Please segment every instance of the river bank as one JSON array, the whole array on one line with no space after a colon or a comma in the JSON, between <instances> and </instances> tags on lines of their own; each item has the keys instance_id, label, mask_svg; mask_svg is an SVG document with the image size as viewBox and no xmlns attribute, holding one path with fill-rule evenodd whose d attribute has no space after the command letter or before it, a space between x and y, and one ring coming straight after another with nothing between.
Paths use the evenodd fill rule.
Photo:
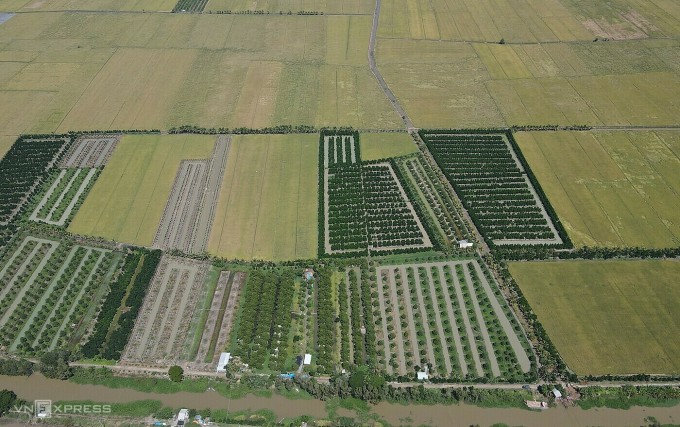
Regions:
<instances>
[{"instance_id":1,"label":"river bank","mask_svg":"<svg viewBox=\"0 0 680 427\"><path fill-rule=\"evenodd\" d=\"M405 405L383 402L371 407L371 412L393 425L467 426L477 424L484 426L502 422L514 425L535 426L555 425L566 426L599 425L646 425L650 416L664 424L680 424L680 406L651 408L643 407L634 407L628 410L601 408L585 410L577 407L558 407L539 412L513 408L484 408L467 404L445 405ZM198 393L182 392L166 394L141 392L129 389L114 389L99 385L77 384L66 381L48 379L37 373L29 377L0 376L0 388L12 389L22 398L28 400L42 399L59 400L89 400L111 403L121 403L151 399L161 401L164 406L221 409L230 411L267 410L274 412L280 419L307 415L317 418L328 418L328 410L325 402L309 399L292 400L275 394L270 397L261 397L250 395L236 399L227 398L213 391Z\"/></svg>"}]
</instances>

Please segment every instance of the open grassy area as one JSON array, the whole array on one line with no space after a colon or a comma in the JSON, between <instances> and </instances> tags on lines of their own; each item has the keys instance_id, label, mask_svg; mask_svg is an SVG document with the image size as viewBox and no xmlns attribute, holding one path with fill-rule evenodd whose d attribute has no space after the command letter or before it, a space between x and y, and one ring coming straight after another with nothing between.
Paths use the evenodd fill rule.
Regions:
<instances>
[{"instance_id":1,"label":"open grassy area","mask_svg":"<svg viewBox=\"0 0 680 427\"><path fill-rule=\"evenodd\" d=\"M680 342L676 339L680 331L680 312L676 309L680 301L680 289L677 285L677 279L680 275L680 262L673 260L647 260L643 261L587 261L510 263L510 271L569 367L579 374L680 373Z\"/></svg>"},{"instance_id":2,"label":"open grassy area","mask_svg":"<svg viewBox=\"0 0 680 427\"><path fill-rule=\"evenodd\" d=\"M677 247L680 243L680 132L667 131L647 132L599 132L521 132L516 134L516 140L574 243L578 245L665 247Z\"/></svg>"},{"instance_id":3,"label":"open grassy area","mask_svg":"<svg viewBox=\"0 0 680 427\"><path fill-rule=\"evenodd\" d=\"M163 129L188 124L206 127L261 127L282 124L324 126L352 126L362 128L398 128L399 120L368 69L367 48L371 22L370 16L319 16L132 13L64 12L41 12L19 13L0 26L0 135L26 133L104 129ZM93 2L63 0L43 4L55 8L77 3L77 9ZM129 1L115 7L134 9L145 3ZM90 9L107 9L112 0L96 4Z\"/></svg>"},{"instance_id":4,"label":"open grassy area","mask_svg":"<svg viewBox=\"0 0 680 427\"><path fill-rule=\"evenodd\" d=\"M113 240L141 245L151 245L178 170L180 162L184 159L200 159L210 157L215 141L215 136L179 135L127 135L122 138L102 173L69 227L69 231L79 234L98 236Z\"/></svg>"},{"instance_id":5,"label":"open grassy area","mask_svg":"<svg viewBox=\"0 0 680 427\"><path fill-rule=\"evenodd\" d=\"M232 142L208 247L208 252L225 258L284 260L317 257L318 211L318 135L266 135L236 136Z\"/></svg>"},{"instance_id":6,"label":"open grassy area","mask_svg":"<svg viewBox=\"0 0 680 427\"><path fill-rule=\"evenodd\" d=\"M418 148L410 135L406 133L362 133L360 137L360 147L362 160L367 161L396 157L406 155L417 152Z\"/></svg>"}]
</instances>

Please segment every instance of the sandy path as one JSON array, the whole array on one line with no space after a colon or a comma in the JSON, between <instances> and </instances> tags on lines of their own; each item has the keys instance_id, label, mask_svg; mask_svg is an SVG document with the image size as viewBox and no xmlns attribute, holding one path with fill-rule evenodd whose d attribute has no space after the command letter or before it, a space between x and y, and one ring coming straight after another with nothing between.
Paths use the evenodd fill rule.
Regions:
<instances>
[{"instance_id":1,"label":"sandy path","mask_svg":"<svg viewBox=\"0 0 680 427\"><path fill-rule=\"evenodd\" d=\"M413 308L413 302L407 280L406 270L403 266L399 269L401 277L400 281L402 290L403 290L404 304L407 314L407 321L409 326L410 340L414 361L416 365L422 367L422 362L420 354L420 351L414 317ZM427 347L431 356L430 363L435 364L430 341L427 341ZM396 282L396 277L395 279L394 286L395 291L399 286Z\"/></svg>"},{"instance_id":2,"label":"sandy path","mask_svg":"<svg viewBox=\"0 0 680 427\"><path fill-rule=\"evenodd\" d=\"M393 374L393 369L390 364L391 356L391 351L390 344L388 336L388 332L386 316L386 308L385 299L383 293L384 285L383 280L380 268L376 272L377 276L378 290L378 296L382 328L382 332L384 345L385 357L386 370L388 374Z\"/></svg>"},{"instance_id":3,"label":"sandy path","mask_svg":"<svg viewBox=\"0 0 680 427\"><path fill-rule=\"evenodd\" d=\"M415 281L416 293L420 310L427 346L428 356L433 366L437 366L433 348L428 316L423 297L423 292L417 266L413 267ZM451 366L449 358L448 349L444 338L441 319L440 320L438 310L435 310L436 321L438 328L439 336L442 347L447 372L451 372ZM405 274L405 268L401 267L404 271Z\"/></svg>"},{"instance_id":4,"label":"sandy path","mask_svg":"<svg viewBox=\"0 0 680 427\"><path fill-rule=\"evenodd\" d=\"M465 277L473 306L484 342L491 366L491 370L494 377L500 376L501 374L491 340L482 313L474 287L472 279L468 269L468 263L462 265L463 267Z\"/></svg>"},{"instance_id":5,"label":"sandy path","mask_svg":"<svg viewBox=\"0 0 680 427\"><path fill-rule=\"evenodd\" d=\"M388 271L388 285L390 289L390 294L391 306L393 310L393 325L395 329L397 345L397 355L399 366L399 374L406 374L407 370L405 360L405 348L403 340L403 332L401 326L401 316L398 298L396 292L396 281L393 269L389 268Z\"/></svg>"},{"instance_id":6,"label":"sandy path","mask_svg":"<svg viewBox=\"0 0 680 427\"><path fill-rule=\"evenodd\" d=\"M458 353L459 365L463 376L468 375L468 367L464 356L464 352L456 318L453 309L453 302L451 299L449 292L448 285L444 283L445 279L444 271L442 266L439 266L440 272L440 276L442 279L442 291L448 315L452 328L452 333L454 337L454 343L456 347L456 352ZM452 276L456 273L451 270Z\"/></svg>"},{"instance_id":7,"label":"sandy path","mask_svg":"<svg viewBox=\"0 0 680 427\"><path fill-rule=\"evenodd\" d=\"M28 289L32 287L37 277L40 273L56 250L59 244L55 242L48 242L50 243L41 242L50 246L45 255L41 260L31 275L14 298L12 303L0 320L0 328L3 327L9 318L21 301L28 290ZM28 262L25 262L22 266L23 268L21 272L27 268ZM36 247L32 253L34 257L40 245ZM14 276L13 280L20 276L21 273L17 272L17 275ZM7 291L11 288L11 283L5 290ZM6 294L6 291L1 298L0 299L4 298Z\"/></svg>"},{"instance_id":8,"label":"sandy path","mask_svg":"<svg viewBox=\"0 0 680 427\"><path fill-rule=\"evenodd\" d=\"M53 340L49 347L49 351L54 350L58 343L61 332L68 327L68 321L78 305L80 300L85 297L85 292L96 273L101 263L106 255L106 251L93 249L88 249L88 253L84 259L87 260L92 253L96 252L98 253L97 258L93 267L79 290L77 295L72 302L68 312L63 318L61 325L57 331ZM77 278L77 275L73 276Z\"/></svg>"},{"instance_id":9,"label":"sandy path","mask_svg":"<svg viewBox=\"0 0 680 427\"><path fill-rule=\"evenodd\" d=\"M476 262L471 263L474 267L482 285L500 322L511 345L523 372L528 372L531 367L530 361L518 337L514 330L510 321L507 317L481 269L480 265Z\"/></svg>"},{"instance_id":10,"label":"sandy path","mask_svg":"<svg viewBox=\"0 0 680 427\"><path fill-rule=\"evenodd\" d=\"M454 283L456 291L456 295L466 331L476 370L478 377L482 377L484 374L481 363L480 356L478 352L474 336L468 315L468 311L462 293L462 289L457 274L453 274Z\"/></svg>"}]
</instances>

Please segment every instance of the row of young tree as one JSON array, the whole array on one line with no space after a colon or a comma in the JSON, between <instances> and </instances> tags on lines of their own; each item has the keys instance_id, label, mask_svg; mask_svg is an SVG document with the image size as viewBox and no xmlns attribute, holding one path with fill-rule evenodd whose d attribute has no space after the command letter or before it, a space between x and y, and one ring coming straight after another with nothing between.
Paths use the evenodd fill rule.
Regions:
<instances>
[{"instance_id":1,"label":"row of young tree","mask_svg":"<svg viewBox=\"0 0 680 427\"><path fill-rule=\"evenodd\" d=\"M161 250L134 249L126 254L123 265L118 275L101 307L93 333L81 349L82 355L88 358L99 357L111 360L118 360L124 349L142 304L152 278L160 261L162 254ZM125 307L121 306L126 293ZM119 314L117 322L113 323L116 314Z\"/></svg>"}]
</instances>

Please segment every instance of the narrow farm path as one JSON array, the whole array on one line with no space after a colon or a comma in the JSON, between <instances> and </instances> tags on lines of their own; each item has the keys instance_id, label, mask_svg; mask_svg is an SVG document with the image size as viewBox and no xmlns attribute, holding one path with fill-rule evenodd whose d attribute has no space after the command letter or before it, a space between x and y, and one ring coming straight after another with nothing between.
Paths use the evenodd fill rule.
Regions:
<instances>
[{"instance_id":1,"label":"narrow farm path","mask_svg":"<svg viewBox=\"0 0 680 427\"><path fill-rule=\"evenodd\" d=\"M398 351L397 355L399 366L399 373L403 375L407 373L405 358L405 348L403 338L403 332L401 326L401 315L397 293L395 273L393 269L389 268L388 271L388 285L390 290L391 302L393 313L393 324L395 328L396 338Z\"/></svg>"},{"instance_id":2,"label":"narrow farm path","mask_svg":"<svg viewBox=\"0 0 680 427\"><path fill-rule=\"evenodd\" d=\"M468 375L468 370L467 363L464 356L464 352L458 327L453 309L453 305L446 282L444 271L444 267L441 263L438 267L442 281L441 285L447 312L452 328L452 332L454 339L454 344L456 347L456 351L458 355L459 365L463 376ZM453 277L453 272L450 273Z\"/></svg>"},{"instance_id":3,"label":"narrow farm path","mask_svg":"<svg viewBox=\"0 0 680 427\"><path fill-rule=\"evenodd\" d=\"M425 334L429 359L432 364L436 366L436 361L433 349L431 333L429 323L429 317L424 303L422 285L420 280L420 276L417 272L417 266L414 270L416 292ZM435 309L436 322L443 352L445 363L446 372L448 373L452 372L452 369L449 355L442 324L439 314L439 311ZM433 302L438 300L432 299Z\"/></svg>"},{"instance_id":4,"label":"narrow farm path","mask_svg":"<svg viewBox=\"0 0 680 427\"><path fill-rule=\"evenodd\" d=\"M494 349L482 313L474 287L469 270L469 265L467 262L463 267L464 272L473 307L475 312L483 339L491 365L492 374L496 377L501 375Z\"/></svg>"},{"instance_id":5,"label":"narrow farm path","mask_svg":"<svg viewBox=\"0 0 680 427\"><path fill-rule=\"evenodd\" d=\"M82 284L67 313L63 318L62 322L55 334L55 335L49 347L49 351L54 350L59 342L59 338L62 332L69 326L68 322L74 312L78 306L81 299L85 297L85 293L90 283L94 278L100 265L108 251L90 249L84 260L88 260L92 254L97 253L96 261Z\"/></svg>"},{"instance_id":6,"label":"narrow farm path","mask_svg":"<svg viewBox=\"0 0 680 427\"><path fill-rule=\"evenodd\" d=\"M484 274L483 273L480 266L477 262L471 263L474 267L482 285L491 303L493 309L502 326L517 357L517 359L523 372L528 372L531 366L530 361L509 319L508 319Z\"/></svg>"},{"instance_id":7,"label":"narrow farm path","mask_svg":"<svg viewBox=\"0 0 680 427\"><path fill-rule=\"evenodd\" d=\"M480 358L475 341L474 336L464 298L463 298L461 285L459 280L457 274L453 274L454 283L456 291L456 296L463 320L469 342L470 348L475 366L478 377L482 377L484 374Z\"/></svg>"},{"instance_id":8,"label":"narrow farm path","mask_svg":"<svg viewBox=\"0 0 680 427\"><path fill-rule=\"evenodd\" d=\"M352 325L351 321L352 317L351 292L351 284L349 275L351 270L347 269L345 272L345 279L344 284L345 296L347 303L347 318L350 320L346 326L346 332L348 337L349 351L349 360L353 363L357 363L354 359L354 343L352 339Z\"/></svg>"},{"instance_id":9,"label":"narrow farm path","mask_svg":"<svg viewBox=\"0 0 680 427\"><path fill-rule=\"evenodd\" d=\"M385 81L376 64L375 57L375 50L378 26L381 7L381 0L376 0L376 3L373 15L372 27L369 41L368 54L369 66L372 73L373 74L382 90L403 122L408 132L415 131L416 128L406 112L393 93Z\"/></svg>"},{"instance_id":10,"label":"narrow farm path","mask_svg":"<svg viewBox=\"0 0 680 427\"><path fill-rule=\"evenodd\" d=\"M52 219L46 222L59 226L64 226L71 213L75 207L83 193L84 193L93 177L97 173L97 169L93 169L95 168L89 170L84 180L80 185L77 191L70 201L60 218L56 220ZM50 219L53 213L50 212ZM57 208L55 207L53 210Z\"/></svg>"},{"instance_id":11,"label":"narrow farm path","mask_svg":"<svg viewBox=\"0 0 680 427\"><path fill-rule=\"evenodd\" d=\"M48 201L58 186L61 181L64 177L67 171L64 169L62 169L53 183L49 188L29 218L32 221L38 221L38 215L39 213Z\"/></svg>"},{"instance_id":12,"label":"narrow farm path","mask_svg":"<svg viewBox=\"0 0 680 427\"><path fill-rule=\"evenodd\" d=\"M414 317L413 308L413 302L407 280L406 270L403 266L399 268L401 287L404 293L404 305L406 309L409 327L410 339L415 364L422 367L422 363ZM428 347L431 354L431 342L428 341ZM433 356L429 361L434 364L435 362ZM395 287L399 287L398 286L395 281Z\"/></svg>"},{"instance_id":13,"label":"narrow farm path","mask_svg":"<svg viewBox=\"0 0 680 427\"><path fill-rule=\"evenodd\" d=\"M39 242L27 255L15 273L10 280L4 282L6 284L0 293L0 300L4 300L16 281L16 279L22 275L28 267L33 258L37 255L41 248L41 243L43 242ZM15 252L15 256L18 255L23 248L24 244ZM6 266L6 269L11 263L15 257L14 256ZM4 277L4 271L3 274Z\"/></svg>"},{"instance_id":14,"label":"narrow farm path","mask_svg":"<svg viewBox=\"0 0 680 427\"><path fill-rule=\"evenodd\" d=\"M55 252L59 244L55 242L50 242L50 247L22 288L15 297L11 305L0 319L0 327L3 327L13 312L23 299L24 296L33 285L37 277ZM19 273L17 273L13 279L19 278ZM40 247L37 245L36 250ZM8 285L7 290L11 287ZM23 266L27 266L25 262Z\"/></svg>"},{"instance_id":15,"label":"narrow farm path","mask_svg":"<svg viewBox=\"0 0 680 427\"><path fill-rule=\"evenodd\" d=\"M387 324L386 305L383 292L384 284L382 276L379 270L376 272L378 287L378 299L380 310L384 350L386 370L389 374L393 374L393 369L390 363L391 357L391 350L389 341Z\"/></svg>"},{"instance_id":16,"label":"narrow farm path","mask_svg":"<svg viewBox=\"0 0 680 427\"><path fill-rule=\"evenodd\" d=\"M67 194L73 186L78 179L80 175L83 171L82 169L77 169L76 171L67 183L63 190L56 200L54 204L50 210L47 214L45 219L50 220L48 221L53 221L53 215L57 209L62 203Z\"/></svg>"},{"instance_id":17,"label":"narrow farm path","mask_svg":"<svg viewBox=\"0 0 680 427\"><path fill-rule=\"evenodd\" d=\"M63 295L67 288L67 285L60 291L58 295L53 295L53 289L55 284L59 281L75 255L78 247L74 247L70 251L52 280L48 288L44 293L41 299L36 306L37 308L32 314L22 331L18 334L15 342L10 349L11 351L15 351L18 344L21 338L30 325L34 316L40 311L41 311L46 299L49 297L51 299L58 298L57 302L54 305L49 311L34 340L31 344L32 347L36 347L42 334L54 312L60 305Z\"/></svg>"}]
</instances>

